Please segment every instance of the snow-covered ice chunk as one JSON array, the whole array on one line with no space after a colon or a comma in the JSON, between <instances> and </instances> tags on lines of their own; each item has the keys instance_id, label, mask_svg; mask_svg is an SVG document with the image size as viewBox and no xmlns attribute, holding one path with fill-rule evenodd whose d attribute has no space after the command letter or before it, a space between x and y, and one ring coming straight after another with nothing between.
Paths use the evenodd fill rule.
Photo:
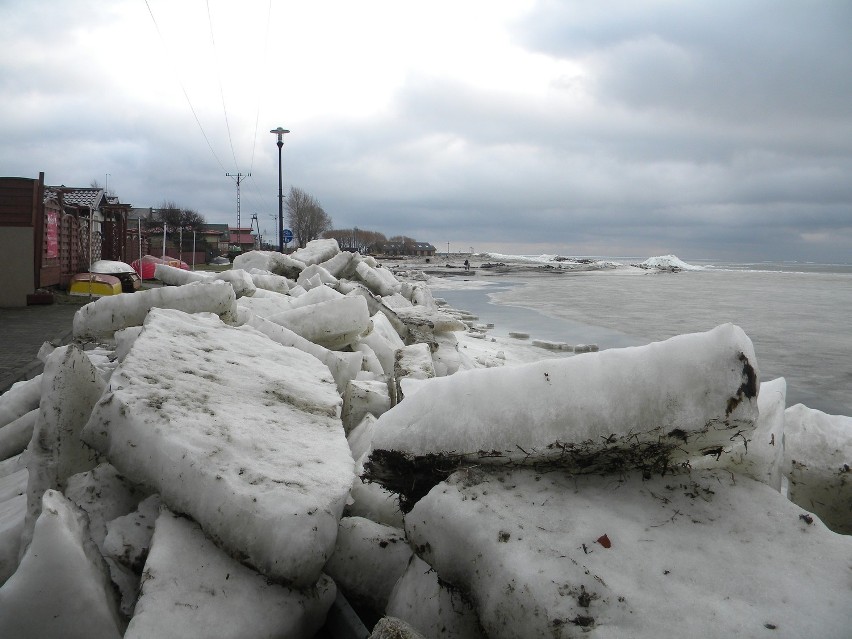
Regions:
<instances>
[{"instance_id":1,"label":"snow-covered ice chunk","mask_svg":"<svg viewBox=\"0 0 852 639\"><path fill-rule=\"evenodd\" d=\"M277 293L272 291L266 291L261 289L252 296L239 298L236 303L239 308L245 308L252 311L257 316L266 318L278 313L294 308L296 299L288 294Z\"/></svg>"},{"instance_id":2,"label":"snow-covered ice chunk","mask_svg":"<svg viewBox=\"0 0 852 639\"><path fill-rule=\"evenodd\" d=\"M42 373L30 379L13 384L11 388L0 396L0 428L4 427L34 409L38 408L41 397L41 389Z\"/></svg>"},{"instance_id":3,"label":"snow-covered ice chunk","mask_svg":"<svg viewBox=\"0 0 852 639\"><path fill-rule=\"evenodd\" d=\"M26 496L28 477L28 472L25 467L15 472L0 477L0 586L16 570L20 556L20 543L27 507L27 500Z\"/></svg>"},{"instance_id":4,"label":"snow-covered ice chunk","mask_svg":"<svg viewBox=\"0 0 852 639\"><path fill-rule=\"evenodd\" d=\"M403 323L410 327L426 327L435 332L445 332L464 331L467 327L464 322L445 312L420 306L415 306L407 308L402 308L394 309L397 315Z\"/></svg>"},{"instance_id":5,"label":"snow-covered ice chunk","mask_svg":"<svg viewBox=\"0 0 852 639\"><path fill-rule=\"evenodd\" d=\"M396 293L392 295L382 297L382 301L389 309L410 308L413 304L405 297L399 293Z\"/></svg>"},{"instance_id":6,"label":"snow-covered ice chunk","mask_svg":"<svg viewBox=\"0 0 852 639\"><path fill-rule=\"evenodd\" d=\"M192 283L184 286L157 288L109 297L103 297L80 308L75 314L73 322L73 333L75 338L99 337L108 336L120 329L143 324L147 314L153 307L178 309L188 313L209 312L221 315L229 312L234 304L235 298L233 287L227 283L218 281Z\"/></svg>"},{"instance_id":7,"label":"snow-covered ice chunk","mask_svg":"<svg viewBox=\"0 0 852 639\"><path fill-rule=\"evenodd\" d=\"M246 270L233 268L216 274L209 275L209 281L223 281L231 284L234 289L236 297L251 296L255 294L257 288L251 275Z\"/></svg>"},{"instance_id":8,"label":"snow-covered ice chunk","mask_svg":"<svg viewBox=\"0 0 852 639\"><path fill-rule=\"evenodd\" d=\"M125 515L117 517L107 523L106 527L107 533L103 543L104 556L111 558L135 572L141 573L148 553L156 522L160 512L161 502L159 495L154 494L141 501L136 510Z\"/></svg>"},{"instance_id":9,"label":"snow-covered ice chunk","mask_svg":"<svg viewBox=\"0 0 852 639\"><path fill-rule=\"evenodd\" d=\"M636 471L616 477L540 473L532 469L504 470L461 471L433 489L406 517L406 532L410 542L441 579L470 594L487 635L492 638L566 636L656 638L676 635L687 637L767 636L791 638L801 637L846 638L852 623L848 570L837 562L852 553L852 537L834 534L816 519L809 523L800 517L801 510L767 485L720 469L645 479Z\"/></svg>"},{"instance_id":10,"label":"snow-covered ice chunk","mask_svg":"<svg viewBox=\"0 0 852 639\"><path fill-rule=\"evenodd\" d=\"M258 269L295 280L306 265L292 256L273 251L249 251L236 256L233 261L232 268L245 270Z\"/></svg>"},{"instance_id":11,"label":"snow-covered ice chunk","mask_svg":"<svg viewBox=\"0 0 852 639\"><path fill-rule=\"evenodd\" d=\"M724 467L767 484L780 492L782 484L784 449L784 417L786 401L786 382L783 377L774 380L761 383L758 399L759 414L754 431L747 435L735 436L726 448L720 459L712 455L692 460L692 467L700 468Z\"/></svg>"},{"instance_id":12,"label":"snow-covered ice chunk","mask_svg":"<svg viewBox=\"0 0 852 639\"><path fill-rule=\"evenodd\" d=\"M665 271L670 271L675 272L683 270L704 270L704 267L692 265L685 262L674 255L673 254L648 258L644 262L632 265L639 268L648 269L655 269Z\"/></svg>"},{"instance_id":13,"label":"snow-covered ice chunk","mask_svg":"<svg viewBox=\"0 0 852 639\"><path fill-rule=\"evenodd\" d=\"M299 308L310 305L342 298L343 294L328 286L317 286L305 292L297 297L292 297L292 308Z\"/></svg>"},{"instance_id":14,"label":"snow-covered ice chunk","mask_svg":"<svg viewBox=\"0 0 852 639\"><path fill-rule=\"evenodd\" d=\"M142 639L174 637L184 639L215 637L221 639L251 637L255 639L279 639L312 637L321 626L336 594L335 584L324 574L310 591L300 592L270 583L265 577L242 565L215 546L195 523L164 510L157 521L151 550L145 568L140 598L124 639Z\"/></svg>"},{"instance_id":15,"label":"snow-covered ice chunk","mask_svg":"<svg viewBox=\"0 0 852 639\"><path fill-rule=\"evenodd\" d=\"M0 636L18 639L102 639L121 638L123 629L104 562L88 535L85 514L57 491L49 490L44 493L41 514L36 522L32 541L17 570L0 589Z\"/></svg>"},{"instance_id":16,"label":"snow-covered ice chunk","mask_svg":"<svg viewBox=\"0 0 852 639\"><path fill-rule=\"evenodd\" d=\"M290 281L286 278L282 276L258 269L252 268L248 272L256 288L259 289L283 294L287 293L290 287Z\"/></svg>"},{"instance_id":17,"label":"snow-covered ice chunk","mask_svg":"<svg viewBox=\"0 0 852 639\"><path fill-rule=\"evenodd\" d=\"M552 463L575 472L619 471L636 466L651 472L665 472L673 458L720 453L736 433L749 434L757 417L758 371L752 343L741 329L728 323L708 332L680 336L653 344L567 358L545 360L519 366L471 370L423 381L423 388L378 418L368 476L396 492L415 484L406 467L432 455L491 463ZM395 466L387 484L382 476L389 466Z\"/></svg>"},{"instance_id":18,"label":"snow-covered ice chunk","mask_svg":"<svg viewBox=\"0 0 852 639\"><path fill-rule=\"evenodd\" d=\"M431 290L425 284L419 283L410 284L410 291L406 296L414 305L421 306L428 308L435 309L439 306L438 300L433 297ZM405 294L405 282L403 285L403 294Z\"/></svg>"},{"instance_id":19,"label":"snow-covered ice chunk","mask_svg":"<svg viewBox=\"0 0 852 639\"><path fill-rule=\"evenodd\" d=\"M339 245L335 239L332 238L328 239L318 239L307 242L306 246L298 249L291 254L292 258L301 262L308 266L326 261L332 258L340 252Z\"/></svg>"},{"instance_id":20,"label":"snow-covered ice chunk","mask_svg":"<svg viewBox=\"0 0 852 639\"><path fill-rule=\"evenodd\" d=\"M353 351L363 354L362 369L364 371L369 372L381 378L385 373L380 361L371 347L362 341L360 341L352 345Z\"/></svg>"},{"instance_id":21,"label":"snow-covered ice chunk","mask_svg":"<svg viewBox=\"0 0 852 639\"><path fill-rule=\"evenodd\" d=\"M433 363L436 376L441 377L456 373L462 366L462 357L459 351L458 344L458 338L453 332L447 333L435 333L433 337L434 342L438 347L432 354Z\"/></svg>"},{"instance_id":22,"label":"snow-covered ice chunk","mask_svg":"<svg viewBox=\"0 0 852 639\"><path fill-rule=\"evenodd\" d=\"M386 611L387 615L402 619L427 637L443 637L455 639L484 639L477 615L471 604L458 589L448 589L439 579L438 573L428 564L416 556L413 556L406 570L395 586L391 594ZM522 632L516 637L529 637L536 636L528 632Z\"/></svg>"},{"instance_id":23,"label":"snow-covered ice chunk","mask_svg":"<svg viewBox=\"0 0 852 639\"><path fill-rule=\"evenodd\" d=\"M395 354L394 375L397 393L397 401L401 401L404 395L401 385L404 380L423 380L435 377L435 369L432 357L430 346L424 343L418 343L409 345L397 350Z\"/></svg>"},{"instance_id":24,"label":"snow-covered ice chunk","mask_svg":"<svg viewBox=\"0 0 852 639\"><path fill-rule=\"evenodd\" d=\"M391 492L376 483L366 482L357 477L351 489L351 503L348 503L344 511L347 516L359 516L378 523L398 528L403 526L404 516L400 507L399 495Z\"/></svg>"},{"instance_id":25,"label":"snow-covered ice chunk","mask_svg":"<svg viewBox=\"0 0 852 639\"><path fill-rule=\"evenodd\" d=\"M340 523L335 549L325 568L326 572L354 605L366 606L378 613L384 612L391 592L396 582L406 569L412 552L407 543L403 530L383 525L361 517L344 517Z\"/></svg>"},{"instance_id":26,"label":"snow-covered ice chunk","mask_svg":"<svg viewBox=\"0 0 852 639\"><path fill-rule=\"evenodd\" d=\"M788 496L791 501L819 516L828 527L837 532L848 535L852 534L852 417L832 415L798 404L786 409L784 418L785 440L784 469L788 480Z\"/></svg>"},{"instance_id":27,"label":"snow-covered ice chunk","mask_svg":"<svg viewBox=\"0 0 852 639\"><path fill-rule=\"evenodd\" d=\"M561 351L573 351L574 347L566 343L540 339L534 339L530 342L534 346L548 350Z\"/></svg>"},{"instance_id":28,"label":"snow-covered ice chunk","mask_svg":"<svg viewBox=\"0 0 852 639\"><path fill-rule=\"evenodd\" d=\"M134 485L118 473L112 465L103 463L91 470L71 476L66 483L65 496L85 511L88 517L90 536L102 552L107 531L107 522L133 511L140 501L148 496L148 492L138 486Z\"/></svg>"},{"instance_id":29,"label":"snow-covered ice chunk","mask_svg":"<svg viewBox=\"0 0 852 639\"><path fill-rule=\"evenodd\" d=\"M333 287L338 284L338 279L332 275L320 265L314 264L306 267L300 274L297 280L297 283L307 289L316 287L324 284ZM319 276L319 280L309 286L307 282L312 282L316 276Z\"/></svg>"},{"instance_id":30,"label":"snow-covered ice chunk","mask_svg":"<svg viewBox=\"0 0 852 639\"><path fill-rule=\"evenodd\" d=\"M26 494L28 479L28 474L27 469L23 468L8 475L0 477L0 502L22 495Z\"/></svg>"},{"instance_id":31,"label":"snow-covered ice chunk","mask_svg":"<svg viewBox=\"0 0 852 639\"><path fill-rule=\"evenodd\" d=\"M342 251L318 265L321 266L336 279L344 278L350 279L354 274L357 266L361 259L359 254L348 251Z\"/></svg>"},{"instance_id":32,"label":"snow-covered ice chunk","mask_svg":"<svg viewBox=\"0 0 852 639\"><path fill-rule=\"evenodd\" d=\"M73 344L66 347L58 348L48 358L43 375L43 394L32 438L28 448L28 511L22 543L22 549L29 543L35 522L41 510L43 493L48 489L64 490L66 480L73 475L92 469L97 465L97 454L80 440L81 433L95 404L101 396L104 385L96 370L80 348Z\"/></svg>"},{"instance_id":33,"label":"snow-covered ice chunk","mask_svg":"<svg viewBox=\"0 0 852 639\"><path fill-rule=\"evenodd\" d=\"M392 493L378 484L365 482L358 477L353 484L350 494L351 498L344 511L347 516L360 516L375 522L398 528L403 527L403 515L399 505L399 495ZM363 462L370 448L372 438L372 434L376 419L373 415L367 413L355 429L350 431L347 438L353 457L356 461L356 474L361 475Z\"/></svg>"},{"instance_id":34,"label":"snow-covered ice chunk","mask_svg":"<svg viewBox=\"0 0 852 639\"><path fill-rule=\"evenodd\" d=\"M212 281L212 273L190 271L174 267L161 263L155 265L154 278L162 282L167 285L178 286L194 282Z\"/></svg>"},{"instance_id":35,"label":"snow-covered ice chunk","mask_svg":"<svg viewBox=\"0 0 852 639\"><path fill-rule=\"evenodd\" d=\"M271 321L284 326L308 340L330 349L340 349L351 343L369 327L369 316L366 303L361 297L342 297L340 298L289 310L267 317Z\"/></svg>"},{"instance_id":36,"label":"snow-covered ice chunk","mask_svg":"<svg viewBox=\"0 0 852 639\"><path fill-rule=\"evenodd\" d=\"M400 379L404 377L409 377L413 379L428 379L436 376L430 348L428 344L422 343L418 343L406 346L396 351L394 373L396 378Z\"/></svg>"},{"instance_id":37,"label":"snow-covered ice chunk","mask_svg":"<svg viewBox=\"0 0 852 639\"><path fill-rule=\"evenodd\" d=\"M287 328L258 316L252 315L247 319L246 324L256 329L274 341L285 346L295 347L314 356L326 365L334 378L339 392L343 392L348 382L355 378L361 368L363 360L363 353L333 351L306 339Z\"/></svg>"},{"instance_id":38,"label":"snow-covered ice chunk","mask_svg":"<svg viewBox=\"0 0 852 639\"><path fill-rule=\"evenodd\" d=\"M406 346L386 315L382 312L378 312L372 316L367 332L359 336L358 342L365 344L372 349L379 361L386 375L393 375L396 351Z\"/></svg>"},{"instance_id":39,"label":"snow-covered ice chunk","mask_svg":"<svg viewBox=\"0 0 852 639\"><path fill-rule=\"evenodd\" d=\"M37 407L0 428L0 460L4 460L20 453L25 449L31 440L32 434L39 412Z\"/></svg>"},{"instance_id":40,"label":"snow-covered ice chunk","mask_svg":"<svg viewBox=\"0 0 852 639\"><path fill-rule=\"evenodd\" d=\"M349 432L357 426L368 413L378 417L390 408L390 398L387 383L383 381L353 380L348 383L343 396L343 403L342 418L345 430Z\"/></svg>"},{"instance_id":41,"label":"snow-covered ice chunk","mask_svg":"<svg viewBox=\"0 0 852 639\"><path fill-rule=\"evenodd\" d=\"M289 295L294 298L300 297L307 293L306 289L300 285L296 284L296 285L292 286L288 292Z\"/></svg>"},{"instance_id":42,"label":"snow-covered ice chunk","mask_svg":"<svg viewBox=\"0 0 852 639\"><path fill-rule=\"evenodd\" d=\"M328 369L312 355L277 344L251 328L232 328L211 316L189 315L175 310L153 309L131 352L113 374L108 391L96 406L83 434L86 442L104 452L114 466L128 478L153 488L173 511L190 514L212 538L269 577L303 586L315 583L333 547L339 519L353 479L353 463L339 417L341 401Z\"/></svg>"},{"instance_id":43,"label":"snow-covered ice chunk","mask_svg":"<svg viewBox=\"0 0 852 639\"><path fill-rule=\"evenodd\" d=\"M371 267L366 261L362 261L357 266L355 270L358 277L374 294L381 296L393 295L401 290L401 284L388 269L379 267Z\"/></svg>"},{"instance_id":44,"label":"snow-covered ice chunk","mask_svg":"<svg viewBox=\"0 0 852 639\"><path fill-rule=\"evenodd\" d=\"M27 509L27 499L25 494L27 473L25 468L19 472L23 474L22 494L10 497L0 501L0 587L16 571L19 562L21 538Z\"/></svg>"}]
</instances>

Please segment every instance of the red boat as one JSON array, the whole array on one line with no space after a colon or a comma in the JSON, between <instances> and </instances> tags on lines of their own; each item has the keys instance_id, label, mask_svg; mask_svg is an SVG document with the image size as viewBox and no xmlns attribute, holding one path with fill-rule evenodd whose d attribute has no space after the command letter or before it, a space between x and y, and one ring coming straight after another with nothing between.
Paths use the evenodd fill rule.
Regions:
<instances>
[{"instance_id":1,"label":"red boat","mask_svg":"<svg viewBox=\"0 0 852 639\"><path fill-rule=\"evenodd\" d=\"M181 260L169 257L162 258L149 255L145 255L139 260L135 260L130 264L139 275L142 280L147 280L154 279L155 266L159 264L164 264L175 268L179 268L185 270L190 270L189 265Z\"/></svg>"}]
</instances>

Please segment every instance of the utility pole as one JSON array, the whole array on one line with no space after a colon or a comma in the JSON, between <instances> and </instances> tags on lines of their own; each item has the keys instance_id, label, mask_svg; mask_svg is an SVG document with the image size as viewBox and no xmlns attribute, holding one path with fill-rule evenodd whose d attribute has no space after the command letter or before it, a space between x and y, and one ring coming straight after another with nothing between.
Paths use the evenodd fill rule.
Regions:
<instances>
[{"instance_id":1,"label":"utility pole","mask_svg":"<svg viewBox=\"0 0 852 639\"><path fill-rule=\"evenodd\" d=\"M235 179L237 188L237 224L238 234L241 225L240 216L240 185L243 178L251 176L251 173L243 174L238 172L237 174L226 173L226 177L231 177Z\"/></svg>"}]
</instances>

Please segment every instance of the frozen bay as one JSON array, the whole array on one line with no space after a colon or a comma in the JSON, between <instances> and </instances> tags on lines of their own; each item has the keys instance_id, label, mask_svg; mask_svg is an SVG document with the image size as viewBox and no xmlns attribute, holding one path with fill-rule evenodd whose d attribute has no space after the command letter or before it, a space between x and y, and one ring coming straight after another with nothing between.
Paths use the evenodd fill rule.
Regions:
<instances>
[{"instance_id":1,"label":"frozen bay","mask_svg":"<svg viewBox=\"0 0 852 639\"><path fill-rule=\"evenodd\" d=\"M494 322L492 333L505 335L509 331L524 331L534 338L581 343L598 343L602 349L638 345L684 333L704 331L727 321L741 326L755 343L762 380L783 376L788 380L788 406L799 402L831 414L852 415L852 274L846 269L829 267L802 269L797 271L719 267L679 273L644 272L638 269L620 269L555 274L531 272L500 277L481 269L466 282L434 281L435 295L445 298L450 305L476 313L482 322Z\"/></svg>"}]
</instances>

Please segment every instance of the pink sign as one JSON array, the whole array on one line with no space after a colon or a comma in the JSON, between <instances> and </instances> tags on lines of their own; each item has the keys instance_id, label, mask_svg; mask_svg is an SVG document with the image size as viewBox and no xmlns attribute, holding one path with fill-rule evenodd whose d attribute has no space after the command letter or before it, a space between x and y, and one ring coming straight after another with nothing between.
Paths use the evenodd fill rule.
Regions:
<instances>
[{"instance_id":1,"label":"pink sign","mask_svg":"<svg viewBox=\"0 0 852 639\"><path fill-rule=\"evenodd\" d=\"M59 235L59 216L58 211L52 210L45 210L45 217L46 253L45 257L50 258L57 258L59 255L58 239Z\"/></svg>"}]
</instances>

